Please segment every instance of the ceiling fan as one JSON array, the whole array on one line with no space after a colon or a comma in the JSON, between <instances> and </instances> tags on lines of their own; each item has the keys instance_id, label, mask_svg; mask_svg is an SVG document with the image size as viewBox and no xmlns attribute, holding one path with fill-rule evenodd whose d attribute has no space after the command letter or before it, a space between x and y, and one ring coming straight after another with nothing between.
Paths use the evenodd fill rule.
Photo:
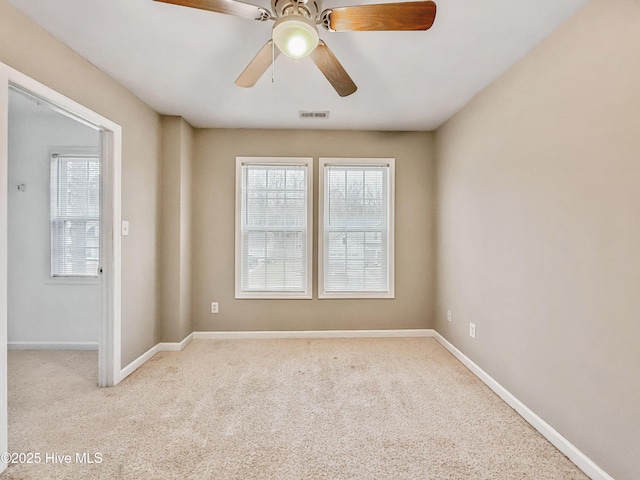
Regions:
<instances>
[{"instance_id":1,"label":"ceiling fan","mask_svg":"<svg viewBox=\"0 0 640 480\"><path fill-rule=\"evenodd\" d=\"M154 0L161 2L233 15L262 22L273 20L272 38L267 42L235 81L236 86L251 88L269 67L281 52L292 58L310 57L341 97L347 96L357 91L357 86L323 40L319 39L317 26L321 25L331 32L356 31L412 31L429 29L435 20L436 5L432 0L341 7L320 11L320 0L271 0L271 12L265 8L233 0Z\"/></svg>"}]
</instances>

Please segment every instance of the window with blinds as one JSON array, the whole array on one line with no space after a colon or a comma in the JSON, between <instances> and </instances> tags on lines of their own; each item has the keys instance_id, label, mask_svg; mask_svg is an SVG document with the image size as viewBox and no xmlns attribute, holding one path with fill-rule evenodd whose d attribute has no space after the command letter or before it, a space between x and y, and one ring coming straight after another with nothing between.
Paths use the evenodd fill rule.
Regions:
<instances>
[{"instance_id":1,"label":"window with blinds","mask_svg":"<svg viewBox=\"0 0 640 480\"><path fill-rule=\"evenodd\" d=\"M394 298L394 290L394 159L320 159L319 263L319 298Z\"/></svg>"},{"instance_id":2,"label":"window with blinds","mask_svg":"<svg viewBox=\"0 0 640 480\"><path fill-rule=\"evenodd\" d=\"M51 222L51 277L94 277L98 275L100 255L100 164L98 155L54 154L51 158L50 190Z\"/></svg>"},{"instance_id":3,"label":"window with blinds","mask_svg":"<svg viewBox=\"0 0 640 480\"><path fill-rule=\"evenodd\" d=\"M298 158L255 158L237 157L236 216L236 298L311 298L312 214L312 159Z\"/></svg>"}]
</instances>

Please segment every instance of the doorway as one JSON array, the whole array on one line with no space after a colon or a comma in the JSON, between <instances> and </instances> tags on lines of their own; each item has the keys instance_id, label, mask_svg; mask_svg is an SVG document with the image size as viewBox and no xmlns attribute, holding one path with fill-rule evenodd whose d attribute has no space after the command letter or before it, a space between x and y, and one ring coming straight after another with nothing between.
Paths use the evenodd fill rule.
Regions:
<instances>
[{"instance_id":1,"label":"doorway","mask_svg":"<svg viewBox=\"0 0 640 480\"><path fill-rule=\"evenodd\" d=\"M97 127L77 121L18 88L9 87L8 172L8 350L98 350L98 340L101 317L102 290L100 244L101 217L100 213L101 171L100 151L101 133ZM97 383L97 356L88 356L95 359L95 375Z\"/></svg>"},{"instance_id":2,"label":"doorway","mask_svg":"<svg viewBox=\"0 0 640 480\"><path fill-rule=\"evenodd\" d=\"M7 333L8 233L8 101L10 88L18 89L39 102L44 103L60 113L92 127L100 133L99 156L101 160L101 226L99 234L101 254L100 267L102 271L100 281L100 315L97 340L98 356L98 385L103 386L113 386L121 380L121 340L120 336L121 304L121 242L120 235L121 213L121 155L122 131L119 125L10 67L0 62L0 354L0 451L8 452L7 411ZM0 459L0 472L6 468L7 464Z\"/></svg>"}]
</instances>

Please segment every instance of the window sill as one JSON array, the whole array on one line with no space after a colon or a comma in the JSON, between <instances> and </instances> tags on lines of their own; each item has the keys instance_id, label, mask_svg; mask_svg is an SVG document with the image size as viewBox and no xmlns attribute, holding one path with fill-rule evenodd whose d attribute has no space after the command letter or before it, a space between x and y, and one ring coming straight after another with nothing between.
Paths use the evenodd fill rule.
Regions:
<instances>
[{"instance_id":1,"label":"window sill","mask_svg":"<svg viewBox=\"0 0 640 480\"><path fill-rule=\"evenodd\" d=\"M99 285L99 277L97 276L95 277L49 277L45 280L45 284L56 285Z\"/></svg>"},{"instance_id":2,"label":"window sill","mask_svg":"<svg viewBox=\"0 0 640 480\"><path fill-rule=\"evenodd\" d=\"M344 292L340 293L330 292L323 293L319 293L318 298L321 299L394 299L396 295L392 292L388 293L380 292Z\"/></svg>"},{"instance_id":3,"label":"window sill","mask_svg":"<svg viewBox=\"0 0 640 480\"><path fill-rule=\"evenodd\" d=\"M308 300L312 299L312 295L308 293L295 294L289 293L263 292L244 292L242 293L236 293L235 298L240 300L249 299L282 300Z\"/></svg>"}]
</instances>

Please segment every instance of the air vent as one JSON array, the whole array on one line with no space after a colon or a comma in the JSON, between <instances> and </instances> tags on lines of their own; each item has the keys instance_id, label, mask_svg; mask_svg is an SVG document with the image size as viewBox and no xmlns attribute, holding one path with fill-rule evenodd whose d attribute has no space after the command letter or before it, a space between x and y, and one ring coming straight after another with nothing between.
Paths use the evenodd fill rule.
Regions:
<instances>
[{"instance_id":1,"label":"air vent","mask_svg":"<svg viewBox=\"0 0 640 480\"><path fill-rule=\"evenodd\" d=\"M299 111L299 117L302 119L325 119L329 118L329 111Z\"/></svg>"}]
</instances>

